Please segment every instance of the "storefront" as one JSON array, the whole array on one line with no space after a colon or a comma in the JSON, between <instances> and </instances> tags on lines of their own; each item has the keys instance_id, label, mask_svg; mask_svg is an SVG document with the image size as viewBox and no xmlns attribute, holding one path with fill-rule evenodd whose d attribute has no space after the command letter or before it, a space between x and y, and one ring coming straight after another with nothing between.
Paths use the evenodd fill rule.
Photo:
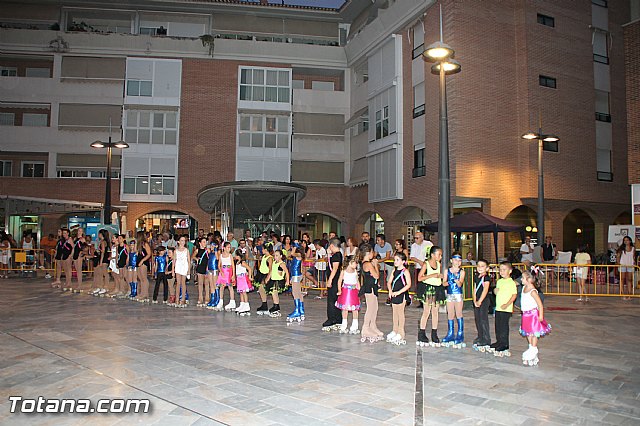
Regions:
<instances>
[{"instance_id":1,"label":"storefront","mask_svg":"<svg viewBox=\"0 0 640 426\"><path fill-rule=\"evenodd\" d=\"M189 215L176 211L158 211L143 216L137 219L136 224L136 231L144 231L151 232L155 234L162 233L168 233L176 235L181 235L188 234L190 239L195 238L198 227L197 221Z\"/></svg>"}]
</instances>

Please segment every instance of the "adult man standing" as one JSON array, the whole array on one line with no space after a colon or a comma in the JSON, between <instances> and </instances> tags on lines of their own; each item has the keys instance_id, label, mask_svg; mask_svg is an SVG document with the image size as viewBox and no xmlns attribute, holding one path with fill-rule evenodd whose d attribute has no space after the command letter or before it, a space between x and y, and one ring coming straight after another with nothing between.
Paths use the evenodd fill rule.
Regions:
<instances>
[{"instance_id":1,"label":"adult man standing","mask_svg":"<svg viewBox=\"0 0 640 426\"><path fill-rule=\"evenodd\" d=\"M415 233L414 242L411 246L410 253L410 258L416 265L415 267L417 271L421 268L427 256L427 252L429 251L429 248L433 246L432 242L424 239L424 234L420 231Z\"/></svg>"},{"instance_id":2,"label":"adult man standing","mask_svg":"<svg viewBox=\"0 0 640 426\"><path fill-rule=\"evenodd\" d=\"M393 265L391 264L385 263L385 261L392 260L392 248L390 244L386 242L385 234L378 234L376 237L376 244L374 249L379 259L383 269L387 274L384 278L384 282L386 282L387 275L393 272Z\"/></svg>"},{"instance_id":3,"label":"adult man standing","mask_svg":"<svg viewBox=\"0 0 640 426\"><path fill-rule=\"evenodd\" d=\"M329 263L330 275L326 285L327 287L327 319L322 326L324 331L329 331L342 323L341 311L335 305L337 301L338 283L343 257L340 248L340 240L334 238L329 243L329 248L328 250L331 257Z\"/></svg>"},{"instance_id":4,"label":"adult man standing","mask_svg":"<svg viewBox=\"0 0 640 426\"><path fill-rule=\"evenodd\" d=\"M542 259L544 263L555 263L557 259L557 250L556 245L552 243L552 237L546 235L545 242L542 246Z\"/></svg>"},{"instance_id":5,"label":"adult man standing","mask_svg":"<svg viewBox=\"0 0 640 426\"><path fill-rule=\"evenodd\" d=\"M522 263L528 266L533 262L533 255L534 249L529 236L526 236L524 241L520 249L521 259Z\"/></svg>"},{"instance_id":6,"label":"adult man standing","mask_svg":"<svg viewBox=\"0 0 640 426\"><path fill-rule=\"evenodd\" d=\"M232 233L230 230L227 234L227 240L230 244L232 249L232 251L234 254L237 249L239 244L237 240L235 240L233 231Z\"/></svg>"},{"instance_id":7,"label":"adult man standing","mask_svg":"<svg viewBox=\"0 0 640 426\"><path fill-rule=\"evenodd\" d=\"M372 250L374 250L374 245L371 241L370 235L369 232L364 231L361 235L362 240L359 246L360 249L364 246L368 246Z\"/></svg>"}]
</instances>

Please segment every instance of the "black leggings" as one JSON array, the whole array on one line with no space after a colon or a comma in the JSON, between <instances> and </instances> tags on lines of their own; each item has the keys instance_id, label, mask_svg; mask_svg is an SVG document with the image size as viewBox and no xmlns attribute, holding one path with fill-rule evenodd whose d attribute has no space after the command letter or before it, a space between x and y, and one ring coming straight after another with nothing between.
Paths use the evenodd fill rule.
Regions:
<instances>
[{"instance_id":1,"label":"black leggings","mask_svg":"<svg viewBox=\"0 0 640 426\"><path fill-rule=\"evenodd\" d=\"M158 295L160 282L164 283L163 284L163 300L166 302L168 298L168 283L167 278L164 272L158 272L157 274L156 281L154 289L153 298L154 301L156 301Z\"/></svg>"}]
</instances>

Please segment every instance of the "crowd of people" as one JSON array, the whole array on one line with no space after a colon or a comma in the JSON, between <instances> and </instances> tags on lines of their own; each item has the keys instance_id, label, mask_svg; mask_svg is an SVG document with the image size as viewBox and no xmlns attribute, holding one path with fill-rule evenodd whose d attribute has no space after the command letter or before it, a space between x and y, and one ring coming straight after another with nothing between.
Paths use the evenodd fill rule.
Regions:
<instances>
[{"instance_id":1,"label":"crowd of people","mask_svg":"<svg viewBox=\"0 0 640 426\"><path fill-rule=\"evenodd\" d=\"M88 240L80 227L73 237L68 229L60 229L52 252L55 268L53 287L75 293L84 292L94 295L183 308L190 303L186 282L192 281L196 288L196 307L220 311L233 311L243 316L251 314L248 293L256 291L261 303L254 312L271 317L281 317L280 300L284 292L291 292L295 308L286 317L288 323L305 320L305 288L321 287L326 297L326 319L322 325L322 330L360 335L361 342L385 341L397 345L406 345L405 308L415 301L422 310L418 328L417 345L422 346L464 347L463 287L466 271L462 266L473 261L473 305L477 336L472 343L476 350L492 352L499 356L509 355L509 322L518 293L510 262L503 262L499 268L499 278L493 286L488 261L463 259L459 253L452 253L450 268L441 268L442 249L434 245L419 231L410 247L402 240L395 240L393 248L382 233L373 242L369 233L363 232L360 242L352 238L340 239L332 232L314 240L306 233L296 240L290 236L264 233L254 238L248 233L238 240L231 231L224 237L218 232L205 234L201 229L193 241L185 235L137 233L133 240L124 235L110 235L107 230L101 230L95 243ZM523 363L537 364L537 339L549 332L550 326L545 322L542 299L538 294L535 271L523 274L522 308L524 312L520 332L529 339L530 348L523 356ZM392 329L386 336L377 326L379 290L386 290L391 308ZM495 340L492 344L489 327L490 293L495 293ZM447 314L447 333L441 340L438 336L439 309L445 306ZM93 281L83 281L83 261L92 263ZM430 317L432 322L430 336L425 332ZM415 266L415 274L409 272L409 263ZM364 318L359 322L361 309L365 309ZM412 298L408 291L415 287L415 294Z\"/></svg>"}]
</instances>

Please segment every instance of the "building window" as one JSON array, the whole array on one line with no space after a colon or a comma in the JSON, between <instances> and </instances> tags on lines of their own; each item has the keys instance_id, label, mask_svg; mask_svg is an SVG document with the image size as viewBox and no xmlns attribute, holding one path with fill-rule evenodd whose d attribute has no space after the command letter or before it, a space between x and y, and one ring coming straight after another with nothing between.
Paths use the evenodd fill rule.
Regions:
<instances>
[{"instance_id":1,"label":"building window","mask_svg":"<svg viewBox=\"0 0 640 426\"><path fill-rule=\"evenodd\" d=\"M544 151L555 152L559 152L559 146L557 141L554 142L550 141L543 141L543 149Z\"/></svg>"},{"instance_id":2,"label":"building window","mask_svg":"<svg viewBox=\"0 0 640 426\"><path fill-rule=\"evenodd\" d=\"M5 177L12 176L12 161L6 160L0 160L0 176Z\"/></svg>"},{"instance_id":3,"label":"building window","mask_svg":"<svg viewBox=\"0 0 640 426\"><path fill-rule=\"evenodd\" d=\"M40 178L44 177L44 173L45 167L44 162L22 162L22 177Z\"/></svg>"},{"instance_id":4,"label":"building window","mask_svg":"<svg viewBox=\"0 0 640 426\"><path fill-rule=\"evenodd\" d=\"M6 67L0 66L0 76L5 77L13 77L17 76L17 68L15 67Z\"/></svg>"},{"instance_id":5,"label":"building window","mask_svg":"<svg viewBox=\"0 0 640 426\"><path fill-rule=\"evenodd\" d=\"M152 96L152 81L148 80L132 80L130 78L127 82L127 96L144 96L148 97Z\"/></svg>"},{"instance_id":6,"label":"building window","mask_svg":"<svg viewBox=\"0 0 640 426\"><path fill-rule=\"evenodd\" d=\"M556 89L556 79L554 78L542 75L539 75L539 85L545 87Z\"/></svg>"},{"instance_id":7,"label":"building window","mask_svg":"<svg viewBox=\"0 0 640 426\"><path fill-rule=\"evenodd\" d=\"M25 72L25 76L27 77L44 78L50 78L50 70L49 68L37 67L27 67Z\"/></svg>"},{"instance_id":8,"label":"building window","mask_svg":"<svg viewBox=\"0 0 640 426\"><path fill-rule=\"evenodd\" d=\"M240 100L245 101L269 102L290 103L290 71L286 70L263 68L241 68L240 79Z\"/></svg>"},{"instance_id":9,"label":"building window","mask_svg":"<svg viewBox=\"0 0 640 426\"><path fill-rule=\"evenodd\" d=\"M59 167L57 170L57 178L77 178L98 179L102 179L106 177L106 170L102 169L98 169L76 168ZM112 169L111 176L114 179L120 179L120 171Z\"/></svg>"},{"instance_id":10,"label":"building window","mask_svg":"<svg viewBox=\"0 0 640 426\"><path fill-rule=\"evenodd\" d=\"M608 1L606 0L592 0L592 4L603 7L607 8L608 6Z\"/></svg>"},{"instance_id":11,"label":"building window","mask_svg":"<svg viewBox=\"0 0 640 426\"><path fill-rule=\"evenodd\" d=\"M553 17L541 14L537 14L537 22L540 24L551 27L555 27L555 20Z\"/></svg>"},{"instance_id":12,"label":"building window","mask_svg":"<svg viewBox=\"0 0 640 426\"><path fill-rule=\"evenodd\" d=\"M289 118L285 116L247 115L241 115L240 119L238 143L239 147L262 148L289 148Z\"/></svg>"},{"instance_id":13,"label":"building window","mask_svg":"<svg viewBox=\"0 0 640 426\"><path fill-rule=\"evenodd\" d=\"M600 181L604 181L609 182L613 181L613 174L609 172L597 172L597 180Z\"/></svg>"},{"instance_id":14,"label":"building window","mask_svg":"<svg viewBox=\"0 0 640 426\"><path fill-rule=\"evenodd\" d=\"M14 126L15 124L15 114L13 113L0 113L0 125L10 126Z\"/></svg>"},{"instance_id":15,"label":"building window","mask_svg":"<svg viewBox=\"0 0 640 426\"><path fill-rule=\"evenodd\" d=\"M595 117L597 121L611 122L610 108L609 101L609 92L600 90L595 90Z\"/></svg>"},{"instance_id":16,"label":"building window","mask_svg":"<svg viewBox=\"0 0 640 426\"><path fill-rule=\"evenodd\" d=\"M413 87L414 97L414 101L413 118L416 118L420 116L425 114L425 90L424 81Z\"/></svg>"},{"instance_id":17,"label":"building window","mask_svg":"<svg viewBox=\"0 0 640 426\"><path fill-rule=\"evenodd\" d=\"M152 175L150 176L124 177L123 194L152 195L174 195L175 191L175 176Z\"/></svg>"},{"instance_id":18,"label":"building window","mask_svg":"<svg viewBox=\"0 0 640 426\"><path fill-rule=\"evenodd\" d=\"M424 50L424 42L425 36L422 22L420 22L413 27L413 47L412 58L415 59L421 56Z\"/></svg>"},{"instance_id":19,"label":"building window","mask_svg":"<svg viewBox=\"0 0 640 426\"><path fill-rule=\"evenodd\" d=\"M593 39L593 61L604 64L609 64L608 49L608 41L609 43L608 33L601 31L594 31L592 41Z\"/></svg>"},{"instance_id":20,"label":"building window","mask_svg":"<svg viewBox=\"0 0 640 426\"><path fill-rule=\"evenodd\" d=\"M376 140L381 139L389 135L389 107L385 106L382 110L378 110L375 115L376 119Z\"/></svg>"},{"instance_id":21,"label":"building window","mask_svg":"<svg viewBox=\"0 0 640 426\"><path fill-rule=\"evenodd\" d=\"M426 172L425 160L424 155L425 149L414 150L414 165L412 174L413 178L425 176Z\"/></svg>"},{"instance_id":22,"label":"building window","mask_svg":"<svg viewBox=\"0 0 640 426\"><path fill-rule=\"evenodd\" d=\"M177 125L178 121L177 112L173 111L167 111L163 112L157 111L131 110L126 110L125 141L128 143L177 145Z\"/></svg>"},{"instance_id":23,"label":"building window","mask_svg":"<svg viewBox=\"0 0 640 426\"><path fill-rule=\"evenodd\" d=\"M44 114L24 113L22 116L22 126L44 127L48 127L48 115Z\"/></svg>"}]
</instances>

